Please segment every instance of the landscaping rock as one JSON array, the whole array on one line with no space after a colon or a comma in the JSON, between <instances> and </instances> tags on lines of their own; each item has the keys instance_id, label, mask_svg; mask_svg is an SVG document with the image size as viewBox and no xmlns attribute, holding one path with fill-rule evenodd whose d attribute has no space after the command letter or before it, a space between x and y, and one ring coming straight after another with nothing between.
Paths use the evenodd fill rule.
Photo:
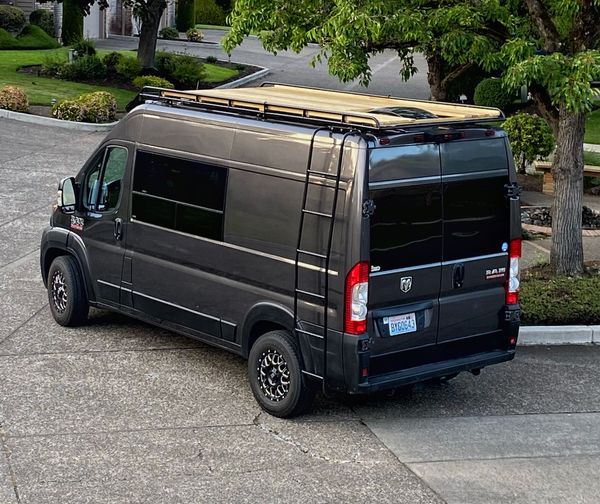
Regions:
<instances>
[{"instance_id":1,"label":"landscaping rock","mask_svg":"<svg viewBox=\"0 0 600 504\"><path fill-rule=\"evenodd\" d=\"M552 224L551 207L523 207L521 211L521 223L545 227L551 227ZM586 206L583 206L582 217L582 229L600 229L600 212L595 211Z\"/></svg>"}]
</instances>

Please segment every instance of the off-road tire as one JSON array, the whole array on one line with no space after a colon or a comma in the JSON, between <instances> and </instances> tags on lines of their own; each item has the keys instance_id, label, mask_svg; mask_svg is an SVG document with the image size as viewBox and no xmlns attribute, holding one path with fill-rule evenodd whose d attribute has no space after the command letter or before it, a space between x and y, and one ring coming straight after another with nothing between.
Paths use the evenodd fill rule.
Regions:
<instances>
[{"instance_id":1,"label":"off-road tire","mask_svg":"<svg viewBox=\"0 0 600 504\"><path fill-rule=\"evenodd\" d=\"M49 269L48 278L48 298L51 312L56 322L63 326L68 326L72 327L84 324L87 320L89 310L89 306L82 275L74 258L70 256L60 256L54 259Z\"/></svg>"},{"instance_id":2,"label":"off-road tire","mask_svg":"<svg viewBox=\"0 0 600 504\"><path fill-rule=\"evenodd\" d=\"M281 330L277 330L262 335L253 345L250 352L248 362L248 373L251 389L257 401L263 410L276 417L287 418L299 415L307 411L314 400L315 390L308 386L302 372L300 353L296 342L288 332ZM279 387L269 387L270 383L264 371L270 369L274 379L273 383L290 383L287 387L283 385ZM273 366L273 359L283 359L281 366ZM284 369L290 373L279 373L278 369ZM274 395L278 397L269 397Z\"/></svg>"}]
</instances>

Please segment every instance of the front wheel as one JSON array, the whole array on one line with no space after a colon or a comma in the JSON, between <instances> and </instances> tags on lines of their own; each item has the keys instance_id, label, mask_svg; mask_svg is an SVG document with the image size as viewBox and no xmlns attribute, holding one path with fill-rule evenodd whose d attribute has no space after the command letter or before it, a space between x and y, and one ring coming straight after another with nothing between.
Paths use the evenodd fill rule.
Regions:
<instances>
[{"instance_id":1,"label":"front wheel","mask_svg":"<svg viewBox=\"0 0 600 504\"><path fill-rule=\"evenodd\" d=\"M301 362L297 345L289 333L282 331L274 331L265 334L259 338L251 348L248 361L248 373L253 394L260 406L271 415L283 418L295 416L307 411L310 407L314 398L315 391L306 384L301 369Z\"/></svg>"},{"instance_id":2,"label":"front wheel","mask_svg":"<svg viewBox=\"0 0 600 504\"><path fill-rule=\"evenodd\" d=\"M51 312L56 322L61 325L66 326L75 326L83 324L87 319L89 307L83 279L77 264L74 258L70 256L59 256L53 260L48 273L48 296Z\"/></svg>"}]
</instances>

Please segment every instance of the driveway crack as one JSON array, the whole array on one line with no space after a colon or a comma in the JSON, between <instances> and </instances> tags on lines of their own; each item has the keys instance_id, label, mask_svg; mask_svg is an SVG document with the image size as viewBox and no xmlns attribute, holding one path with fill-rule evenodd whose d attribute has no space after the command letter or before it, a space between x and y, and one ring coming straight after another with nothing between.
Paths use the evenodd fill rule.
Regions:
<instances>
[{"instance_id":1,"label":"driveway crack","mask_svg":"<svg viewBox=\"0 0 600 504\"><path fill-rule=\"evenodd\" d=\"M3 452L6 459L9 473L9 476L15 496L17 503L21 503L21 501L18 489L16 477L10 458L11 456L11 452L6 444L5 439L6 441L5 431L0 427L0 444Z\"/></svg>"}]
</instances>

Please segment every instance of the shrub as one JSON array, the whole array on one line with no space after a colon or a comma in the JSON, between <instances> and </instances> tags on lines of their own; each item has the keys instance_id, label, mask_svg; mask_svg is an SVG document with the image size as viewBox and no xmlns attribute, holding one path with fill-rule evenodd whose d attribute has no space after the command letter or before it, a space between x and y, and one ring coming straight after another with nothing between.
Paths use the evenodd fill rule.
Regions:
<instances>
[{"instance_id":1,"label":"shrub","mask_svg":"<svg viewBox=\"0 0 600 504\"><path fill-rule=\"evenodd\" d=\"M39 9L32 11L29 17L30 24L36 25L43 29L49 36L54 37L55 33L55 29L54 16L53 12L43 9Z\"/></svg>"},{"instance_id":2,"label":"shrub","mask_svg":"<svg viewBox=\"0 0 600 504\"><path fill-rule=\"evenodd\" d=\"M58 75L59 77L68 80L77 81L94 80L106 78L107 71L106 67L99 57L95 55L79 57L71 63L65 65Z\"/></svg>"},{"instance_id":3,"label":"shrub","mask_svg":"<svg viewBox=\"0 0 600 504\"><path fill-rule=\"evenodd\" d=\"M29 105L26 93L21 89L17 87L8 85L0 89L0 109L5 109L18 112L27 112Z\"/></svg>"},{"instance_id":4,"label":"shrub","mask_svg":"<svg viewBox=\"0 0 600 504\"><path fill-rule=\"evenodd\" d=\"M100 123L113 121L116 117L116 111L117 105L116 100L110 93L104 92L96 92L85 94L75 99L69 99L63 100L54 105L52 109L52 115L56 118L71 121Z\"/></svg>"},{"instance_id":5,"label":"shrub","mask_svg":"<svg viewBox=\"0 0 600 504\"><path fill-rule=\"evenodd\" d=\"M553 151L555 143L552 131L544 119L536 115L524 113L519 113L510 117L504 122L503 127L508 135L518 172L524 173L527 165L532 163L537 160L547 157Z\"/></svg>"},{"instance_id":6,"label":"shrub","mask_svg":"<svg viewBox=\"0 0 600 504\"><path fill-rule=\"evenodd\" d=\"M61 36L63 44L68 45L73 44L83 38L83 24L84 14L77 0L63 0L63 15L61 32Z\"/></svg>"},{"instance_id":7,"label":"shrub","mask_svg":"<svg viewBox=\"0 0 600 504\"><path fill-rule=\"evenodd\" d=\"M205 72L203 65L200 60L192 56L162 52L156 53L155 63L157 70L161 77L165 78L174 83L177 89L188 88L195 88L198 82L204 80Z\"/></svg>"},{"instance_id":8,"label":"shrub","mask_svg":"<svg viewBox=\"0 0 600 504\"><path fill-rule=\"evenodd\" d=\"M223 8L214 1L216 0L197 0L196 3L195 19L197 24L198 23L213 25L226 25L226 14Z\"/></svg>"},{"instance_id":9,"label":"shrub","mask_svg":"<svg viewBox=\"0 0 600 504\"><path fill-rule=\"evenodd\" d=\"M16 38L16 42L15 49L53 49L59 47L58 43L54 38L50 36L41 28L35 25L27 25Z\"/></svg>"},{"instance_id":10,"label":"shrub","mask_svg":"<svg viewBox=\"0 0 600 504\"><path fill-rule=\"evenodd\" d=\"M109 75L115 74L117 71L116 69L119 63L123 60L124 56L118 52L114 51L105 55L102 60L106 68Z\"/></svg>"},{"instance_id":11,"label":"shrub","mask_svg":"<svg viewBox=\"0 0 600 504\"><path fill-rule=\"evenodd\" d=\"M42 74L49 76L56 77L60 77L63 73L65 68L69 64L65 57L61 55L47 55L44 59L42 65Z\"/></svg>"},{"instance_id":12,"label":"shrub","mask_svg":"<svg viewBox=\"0 0 600 504\"><path fill-rule=\"evenodd\" d=\"M5 5L0 5L0 28L5 30L10 33L18 33L25 25L27 21L24 13L22 9L16 7Z\"/></svg>"},{"instance_id":13,"label":"shrub","mask_svg":"<svg viewBox=\"0 0 600 504\"><path fill-rule=\"evenodd\" d=\"M600 324L600 281L600 272L596 271L578 278L564 277L550 277L525 274L521 284L520 302L522 310L522 323L529 325L545 325Z\"/></svg>"},{"instance_id":14,"label":"shrub","mask_svg":"<svg viewBox=\"0 0 600 504\"><path fill-rule=\"evenodd\" d=\"M170 40L178 40L179 38L179 34L178 30L172 27L168 26L163 28L159 31L159 37L163 39Z\"/></svg>"},{"instance_id":15,"label":"shrub","mask_svg":"<svg viewBox=\"0 0 600 504\"><path fill-rule=\"evenodd\" d=\"M117 105L115 97L110 93L100 91L82 95L79 99L83 106L84 111L83 116L83 120L87 122L98 123L114 121L116 117Z\"/></svg>"},{"instance_id":16,"label":"shrub","mask_svg":"<svg viewBox=\"0 0 600 504\"><path fill-rule=\"evenodd\" d=\"M140 90L147 86L159 87L163 88L172 89L174 88L173 84L167 80L157 76L144 75L146 76L139 76L133 79L132 83L134 87Z\"/></svg>"},{"instance_id":17,"label":"shrub","mask_svg":"<svg viewBox=\"0 0 600 504\"><path fill-rule=\"evenodd\" d=\"M186 31L186 34L188 41L195 42L200 42L204 37L203 33L199 29L195 28L191 28Z\"/></svg>"},{"instance_id":18,"label":"shrub","mask_svg":"<svg viewBox=\"0 0 600 504\"><path fill-rule=\"evenodd\" d=\"M142 72L142 66L135 57L123 57L116 66L116 71L118 75L122 77L125 81L130 82Z\"/></svg>"},{"instance_id":19,"label":"shrub","mask_svg":"<svg viewBox=\"0 0 600 504\"><path fill-rule=\"evenodd\" d=\"M209 56L205 58L206 63L212 64L217 63L218 59L216 57L212 56Z\"/></svg>"},{"instance_id":20,"label":"shrub","mask_svg":"<svg viewBox=\"0 0 600 504\"><path fill-rule=\"evenodd\" d=\"M513 103L514 99L511 92L504 88L501 79L495 78L489 78L483 80L476 86L474 96L474 103L477 105L495 107L505 110Z\"/></svg>"},{"instance_id":21,"label":"shrub","mask_svg":"<svg viewBox=\"0 0 600 504\"><path fill-rule=\"evenodd\" d=\"M87 56L92 56L96 55L96 51L94 42L89 39L80 38L76 42L72 44L72 48L77 52L77 57Z\"/></svg>"},{"instance_id":22,"label":"shrub","mask_svg":"<svg viewBox=\"0 0 600 504\"><path fill-rule=\"evenodd\" d=\"M195 0L178 0L177 5L176 22L176 26L179 31L184 32L194 27L195 21Z\"/></svg>"},{"instance_id":23,"label":"shrub","mask_svg":"<svg viewBox=\"0 0 600 504\"><path fill-rule=\"evenodd\" d=\"M5 29L0 28L0 50L13 49L15 48L17 43L15 38L9 33Z\"/></svg>"}]
</instances>

